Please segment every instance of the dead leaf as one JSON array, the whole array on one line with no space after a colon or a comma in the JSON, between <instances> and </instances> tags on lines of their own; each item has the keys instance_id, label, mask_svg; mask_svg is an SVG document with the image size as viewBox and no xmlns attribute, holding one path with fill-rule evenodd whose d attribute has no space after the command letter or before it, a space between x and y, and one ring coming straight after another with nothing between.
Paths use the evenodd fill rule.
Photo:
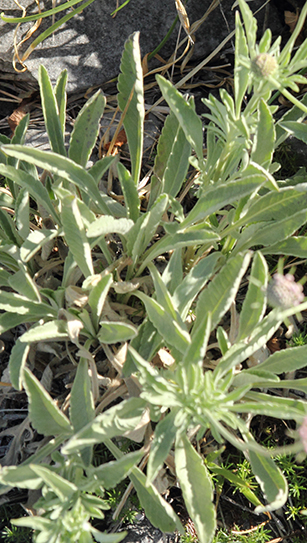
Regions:
<instances>
[{"instance_id":1,"label":"dead leaf","mask_svg":"<svg viewBox=\"0 0 307 543\"><path fill-rule=\"evenodd\" d=\"M294 13L290 11L285 11L284 14L285 20L285 24L289 26L290 30L290 31L292 34L296 26L299 17L299 13L297 8L296 13Z\"/></svg>"}]
</instances>

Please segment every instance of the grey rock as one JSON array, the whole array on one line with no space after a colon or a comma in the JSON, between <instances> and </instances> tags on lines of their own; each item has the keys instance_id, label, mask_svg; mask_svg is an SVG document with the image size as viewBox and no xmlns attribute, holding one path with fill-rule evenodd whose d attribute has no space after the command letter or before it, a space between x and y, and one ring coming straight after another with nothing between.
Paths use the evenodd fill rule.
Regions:
<instances>
[{"instance_id":1,"label":"grey rock","mask_svg":"<svg viewBox=\"0 0 307 543\"><path fill-rule=\"evenodd\" d=\"M47 69L54 84L58 76L65 67L68 71L68 91L74 91L102 83L118 75L122 51L126 40L134 31L140 31L140 42L142 56L154 50L167 33L176 16L175 0L130 0L129 4L119 11L114 19L110 15L116 7L116 0L97 0L74 17L36 48L26 62L29 71L18 76L23 77L37 77L38 64L44 64ZM192 62L211 53L229 33L234 27L234 0L222 0L221 4L212 12L197 32L194 54ZM10 66L13 53L13 35L15 24L0 22L0 58L2 70L11 70ZM188 0L186 7L191 24L200 19L211 4L211 0ZM179 23L170 39L160 52L161 56L166 60L173 53L178 35ZM13 0L2 0L1 9L8 16L21 16ZM272 23L274 34L281 31L281 24L276 12L276 8L272 5L269 19ZM35 0L23 0L23 4L27 9L27 14L38 12ZM258 12L260 34L262 31L267 7ZM251 0L250 6L254 12L265 4L264 0ZM44 18L35 37L51 24L51 18ZM30 26L30 22L21 26L18 32L19 39L25 35ZM43 9L50 9L52 2L45 1ZM30 42L22 45L22 53L26 50ZM66 12L56 15L56 20L63 16ZM186 34L181 30L181 40Z\"/></svg>"},{"instance_id":2,"label":"grey rock","mask_svg":"<svg viewBox=\"0 0 307 543\"><path fill-rule=\"evenodd\" d=\"M158 529L152 526L146 517L143 517L140 521L135 523L132 525L125 528L128 533L122 542L123 543L177 543L181 540L178 534L164 534Z\"/></svg>"}]
</instances>

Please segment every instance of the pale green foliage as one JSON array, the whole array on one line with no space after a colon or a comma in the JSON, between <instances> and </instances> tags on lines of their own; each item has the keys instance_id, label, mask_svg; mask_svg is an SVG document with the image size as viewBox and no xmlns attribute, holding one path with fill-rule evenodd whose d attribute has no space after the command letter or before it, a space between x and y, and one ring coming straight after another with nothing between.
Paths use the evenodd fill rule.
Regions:
<instances>
[{"instance_id":1,"label":"pale green foliage","mask_svg":"<svg viewBox=\"0 0 307 543\"><path fill-rule=\"evenodd\" d=\"M245 1L239 1L245 28L237 15L234 99L223 89L219 100L211 96L205 101L210 111L205 134L207 155L203 158L203 127L192 98L187 99L162 77L156 79L171 111L158 143L148 207L143 212L138 186L142 154L144 102L138 34L128 38L122 60L118 99L129 144L132 166L131 174L120 162L116 167L125 203L124 207L98 189L100 180L116 159L105 157L88 167L105 101L98 91L79 112L67 151L63 139L65 119L65 76L64 72L53 90L44 67L40 67L40 83L44 116L52 152L41 151L23 146L28 119L21 121L12 142L1 136L0 170L10 191L0 194L0 311L0 333L26 323L27 331L17 339L9 361L12 384L19 389L24 386L29 398L29 412L32 425L39 432L54 438L22 465L3 468L0 481L8 489L19 484L20 488L43 489L38 504L46 513L16 522L34 528L36 542L51 541L119 541L122 536L97 533L89 522L90 517L102 518L104 488L111 489L129 475L148 518L163 531L183 530L178 517L153 484L172 451L186 506L197 530L200 543L211 543L216 525L210 472L235 484L260 512L282 508L289 492L282 472L270 457L275 453L257 444L246 423L246 413L294 420L301 424L307 413L306 402L272 394L276 388L307 390L306 379L281 379L281 374L306 366L306 345L300 345L272 355L252 368L242 369L240 365L261 350L283 321L307 308L307 301L295 307L276 307L267 314L268 267L264 255L283 254L307 258L306 238L292 235L306 222L307 188L304 177L279 182L272 152L290 131L305 138L301 123L303 116L296 106L277 125L273 117L276 108L267 103L274 89L301 81L295 74L305 63L305 42L290 60L293 38L282 53L267 32L257 46L256 24ZM71 393L69 413L64 413L26 365L31 345L48 341L69 342L77 347L77 369ZM204 459L197 453L187 435L201 437L208 428L218 444L227 441L248 455L263 496L260 500L244 480L218 464L218 457ZM131 396L97 414L95 410L95 349L101 346L120 377L124 378ZM142 443L146 431L151 432L150 420L155 423L146 476L137 465L146 451L123 454L112 440L121 435ZM62 276L54 288L36 279L55 246L64 251ZM191 164L198 171L198 201L188 214L177 198ZM95 468L92 462L93 446L103 442L117 460ZM206 372L202 363L215 330L220 357ZM160 348L168 349L172 364L159 370L152 362ZM243 282L248 286L239 316L234 309ZM33 229L31 199L36 205L43 227ZM165 259L165 253L171 253L162 274L156 269L155 258ZM229 334L222 323L230 308L232 316ZM298 441L287 449L299 453L303 445ZM117 254L112 251L111 238L119 245ZM44 184L37 168L43 168L46 172ZM45 463L50 454L54 463ZM122 345L113 351L109 345Z\"/></svg>"}]
</instances>

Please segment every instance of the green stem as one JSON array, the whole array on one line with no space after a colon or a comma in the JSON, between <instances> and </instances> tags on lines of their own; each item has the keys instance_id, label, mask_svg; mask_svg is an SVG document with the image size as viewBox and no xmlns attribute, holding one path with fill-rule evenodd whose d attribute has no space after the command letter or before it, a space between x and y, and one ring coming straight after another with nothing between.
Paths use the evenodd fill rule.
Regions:
<instances>
[{"instance_id":1,"label":"green stem","mask_svg":"<svg viewBox=\"0 0 307 543\"><path fill-rule=\"evenodd\" d=\"M148 60L151 60L160 50L168 40L173 32L177 22L178 22L178 14L171 26L166 35L160 43L148 56Z\"/></svg>"}]
</instances>

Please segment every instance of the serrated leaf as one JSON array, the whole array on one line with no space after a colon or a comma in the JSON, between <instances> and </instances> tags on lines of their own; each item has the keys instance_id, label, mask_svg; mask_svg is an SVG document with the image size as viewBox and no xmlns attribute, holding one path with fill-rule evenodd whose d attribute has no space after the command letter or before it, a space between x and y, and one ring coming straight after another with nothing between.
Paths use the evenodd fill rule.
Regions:
<instances>
[{"instance_id":1,"label":"serrated leaf","mask_svg":"<svg viewBox=\"0 0 307 543\"><path fill-rule=\"evenodd\" d=\"M61 122L57 102L52 87L47 70L43 65L39 65L38 78L40 89L41 100L45 124L48 135L51 148L54 152L64 156L66 155Z\"/></svg>"},{"instance_id":2,"label":"serrated leaf","mask_svg":"<svg viewBox=\"0 0 307 543\"><path fill-rule=\"evenodd\" d=\"M71 434L72 430L68 419L60 410L50 396L37 379L30 371L28 368L24 368L23 375L23 381L29 400L29 414L32 425L38 432L44 435L58 435L62 434L67 436Z\"/></svg>"},{"instance_id":3,"label":"serrated leaf","mask_svg":"<svg viewBox=\"0 0 307 543\"><path fill-rule=\"evenodd\" d=\"M263 492L266 499L269 503L265 506L257 506L255 512L259 513L269 511L274 511L279 509L286 503L288 496L288 489L286 480L282 473L271 458L259 454L253 451L249 451L249 456L253 472Z\"/></svg>"},{"instance_id":4,"label":"serrated leaf","mask_svg":"<svg viewBox=\"0 0 307 543\"><path fill-rule=\"evenodd\" d=\"M246 252L238 254L234 257L229 259L218 274L214 278L205 290L200 295L196 308L196 329L197 327L197 319L201 317L204 311L210 311L212 319L211 329L214 329L228 309L235 298L238 289L243 276L245 274L251 258L251 254Z\"/></svg>"},{"instance_id":5,"label":"serrated leaf","mask_svg":"<svg viewBox=\"0 0 307 543\"><path fill-rule=\"evenodd\" d=\"M210 543L214 535L216 524L215 508L212 502L213 498L213 492L211 480L207 470L201 458L191 444L186 436L177 437L175 448L175 457L176 473L180 483L186 507L195 526L200 543Z\"/></svg>"},{"instance_id":6,"label":"serrated leaf","mask_svg":"<svg viewBox=\"0 0 307 543\"><path fill-rule=\"evenodd\" d=\"M203 162L203 138L202 123L200 118L196 113L194 108L191 103L187 102L181 94L175 88L171 83L161 76L157 74L156 79L157 81L163 96L166 101L175 115L184 133L187 140L194 149L197 155L199 161Z\"/></svg>"},{"instance_id":7,"label":"serrated leaf","mask_svg":"<svg viewBox=\"0 0 307 543\"><path fill-rule=\"evenodd\" d=\"M78 207L76 198L74 196L64 197L63 202L62 215L61 213L65 237L68 245L80 269L85 277L94 275L94 271L91 253L91 248L87 238L84 224Z\"/></svg>"},{"instance_id":8,"label":"serrated leaf","mask_svg":"<svg viewBox=\"0 0 307 543\"><path fill-rule=\"evenodd\" d=\"M74 127L70 139L69 151L68 154L69 158L84 167L86 166L97 139L99 130L99 122L103 114L106 103L106 98L101 94L101 90L98 90L85 104L80 111L74 123Z\"/></svg>"},{"instance_id":9,"label":"serrated leaf","mask_svg":"<svg viewBox=\"0 0 307 543\"><path fill-rule=\"evenodd\" d=\"M126 41L120 67L121 72L118 78L118 103L122 113L130 100L128 108L126 111L123 123L127 137L131 159L132 175L135 185L138 184L141 168L143 144L143 126L145 114L143 87L143 75L139 43L139 32L135 32Z\"/></svg>"}]
</instances>

